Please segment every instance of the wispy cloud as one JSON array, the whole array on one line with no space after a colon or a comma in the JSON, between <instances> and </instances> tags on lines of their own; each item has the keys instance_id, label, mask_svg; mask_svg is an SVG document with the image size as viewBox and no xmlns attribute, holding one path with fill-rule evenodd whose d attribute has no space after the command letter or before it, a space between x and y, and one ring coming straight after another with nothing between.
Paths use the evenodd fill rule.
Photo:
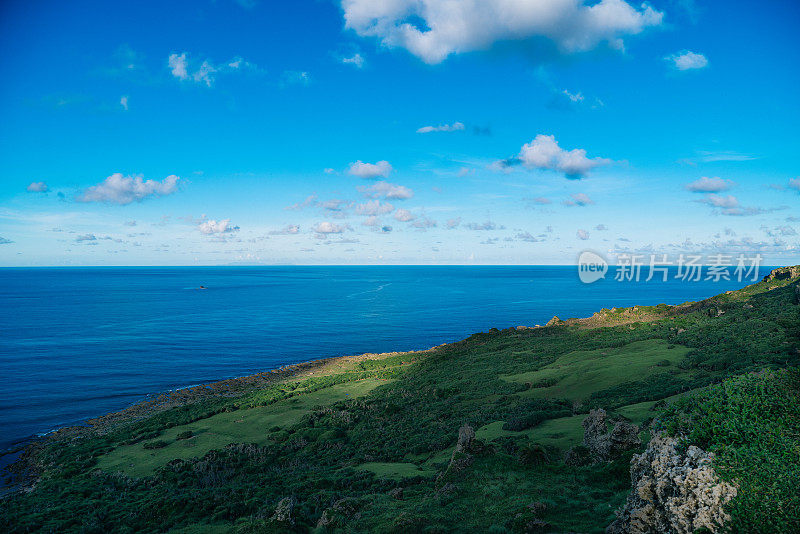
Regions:
<instances>
[{"instance_id":1,"label":"wispy cloud","mask_svg":"<svg viewBox=\"0 0 800 534\"><path fill-rule=\"evenodd\" d=\"M374 184L369 186L358 186L356 189L366 197L371 198L380 198L401 200L411 198L414 196L414 192L410 188L400 185L394 184L384 181L379 181Z\"/></svg>"},{"instance_id":2,"label":"wispy cloud","mask_svg":"<svg viewBox=\"0 0 800 534\"><path fill-rule=\"evenodd\" d=\"M585 206L590 205L595 203L589 196L584 193L578 193L576 194L572 194L569 199L564 200L562 203L565 206Z\"/></svg>"},{"instance_id":3,"label":"wispy cloud","mask_svg":"<svg viewBox=\"0 0 800 534\"><path fill-rule=\"evenodd\" d=\"M450 132L461 131L465 130L465 125L460 122L455 122L451 124L446 124L435 126L425 126L420 128L416 130L416 133L446 132Z\"/></svg>"}]
</instances>

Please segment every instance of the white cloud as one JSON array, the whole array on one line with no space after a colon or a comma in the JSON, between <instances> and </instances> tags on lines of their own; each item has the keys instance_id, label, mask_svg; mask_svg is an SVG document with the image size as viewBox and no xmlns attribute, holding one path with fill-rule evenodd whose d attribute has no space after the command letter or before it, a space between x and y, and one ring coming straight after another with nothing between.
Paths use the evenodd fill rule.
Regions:
<instances>
[{"instance_id":1,"label":"white cloud","mask_svg":"<svg viewBox=\"0 0 800 534\"><path fill-rule=\"evenodd\" d=\"M50 189L45 182L33 182L27 186L26 190L29 192L45 193Z\"/></svg>"},{"instance_id":2,"label":"white cloud","mask_svg":"<svg viewBox=\"0 0 800 534\"><path fill-rule=\"evenodd\" d=\"M341 60L342 63L352 65L360 69L365 65L365 60L363 56L359 53L355 53L352 57L342 57Z\"/></svg>"},{"instance_id":3,"label":"white cloud","mask_svg":"<svg viewBox=\"0 0 800 534\"><path fill-rule=\"evenodd\" d=\"M456 218L452 218L447 220L446 223L446 228L450 229L454 229L460 225L462 220L460 216Z\"/></svg>"},{"instance_id":4,"label":"white cloud","mask_svg":"<svg viewBox=\"0 0 800 534\"><path fill-rule=\"evenodd\" d=\"M572 194L570 199L565 200L561 203L566 206L585 206L589 205L594 204L594 201L587 195L583 193L579 193L575 194Z\"/></svg>"},{"instance_id":5,"label":"white cloud","mask_svg":"<svg viewBox=\"0 0 800 534\"><path fill-rule=\"evenodd\" d=\"M410 188L400 185L394 184L384 181L379 181L374 184L369 186L358 186L357 190L367 197L372 198L380 198L402 200L412 198L415 193Z\"/></svg>"},{"instance_id":6,"label":"white cloud","mask_svg":"<svg viewBox=\"0 0 800 534\"><path fill-rule=\"evenodd\" d=\"M279 230L270 231L268 235L295 235L299 233L300 229L299 225L290 225L285 226Z\"/></svg>"},{"instance_id":7,"label":"white cloud","mask_svg":"<svg viewBox=\"0 0 800 534\"><path fill-rule=\"evenodd\" d=\"M437 226L437 222L425 216L414 220L411 224L411 226L417 228L421 230L425 230L429 228L435 227Z\"/></svg>"},{"instance_id":8,"label":"white cloud","mask_svg":"<svg viewBox=\"0 0 800 534\"><path fill-rule=\"evenodd\" d=\"M701 69L708 65L708 60L704 55L686 50L681 52L664 57L666 58L664 59L671 63L674 68L682 71L686 70Z\"/></svg>"},{"instance_id":9,"label":"white cloud","mask_svg":"<svg viewBox=\"0 0 800 534\"><path fill-rule=\"evenodd\" d=\"M316 204L317 198L317 194L308 195L303 202L299 202L289 206L285 207L284 210L293 211L298 211L310 206Z\"/></svg>"},{"instance_id":10,"label":"white cloud","mask_svg":"<svg viewBox=\"0 0 800 534\"><path fill-rule=\"evenodd\" d=\"M732 187L733 183L731 180L727 180L717 177L702 177L684 186L686 189L692 192L705 193L717 193L728 190Z\"/></svg>"},{"instance_id":11,"label":"white cloud","mask_svg":"<svg viewBox=\"0 0 800 534\"><path fill-rule=\"evenodd\" d=\"M593 169L599 166L610 164L612 160L604 158L587 158L585 149L564 150L560 147L552 135L538 134L530 143L524 144L517 157L517 161L530 168L546 169L563 172L568 179L580 179ZM508 162L500 164L508 166Z\"/></svg>"},{"instance_id":12,"label":"white cloud","mask_svg":"<svg viewBox=\"0 0 800 534\"><path fill-rule=\"evenodd\" d=\"M588 240L589 238L589 234L586 230L582 229L578 229L576 233L576 237L581 240Z\"/></svg>"},{"instance_id":13,"label":"white cloud","mask_svg":"<svg viewBox=\"0 0 800 534\"><path fill-rule=\"evenodd\" d=\"M380 177L387 178L392 171L392 166L388 161L382 160L374 164L370 163L365 163L359 160L350 164L348 169L348 173L361 178L370 179L374 179Z\"/></svg>"},{"instance_id":14,"label":"white cloud","mask_svg":"<svg viewBox=\"0 0 800 534\"><path fill-rule=\"evenodd\" d=\"M706 198L700 201L714 207L719 208L723 208L728 209L735 208L739 207L739 201L735 196L731 195L725 196L711 193Z\"/></svg>"},{"instance_id":15,"label":"white cloud","mask_svg":"<svg viewBox=\"0 0 800 534\"><path fill-rule=\"evenodd\" d=\"M188 71L188 61L186 57L186 53L185 52L179 55L173 52L168 58L168 66L170 69L173 76L179 79L184 80L188 79L189 76Z\"/></svg>"},{"instance_id":16,"label":"white cloud","mask_svg":"<svg viewBox=\"0 0 800 534\"><path fill-rule=\"evenodd\" d=\"M599 224L594 228L598 231L606 231L608 230L608 226L604 224Z\"/></svg>"},{"instance_id":17,"label":"white cloud","mask_svg":"<svg viewBox=\"0 0 800 534\"><path fill-rule=\"evenodd\" d=\"M789 180L788 187L796 190L800 191L800 177L798 177Z\"/></svg>"},{"instance_id":18,"label":"white cloud","mask_svg":"<svg viewBox=\"0 0 800 534\"><path fill-rule=\"evenodd\" d=\"M15 242L1 236L0 237L0 245L9 244L11 244Z\"/></svg>"},{"instance_id":19,"label":"white cloud","mask_svg":"<svg viewBox=\"0 0 800 534\"><path fill-rule=\"evenodd\" d=\"M499 227L494 221L487 221L483 223L468 223L466 226L468 229L478 231L483 231L500 229L504 229L505 227L501 225Z\"/></svg>"},{"instance_id":20,"label":"white cloud","mask_svg":"<svg viewBox=\"0 0 800 534\"><path fill-rule=\"evenodd\" d=\"M362 215L373 216L382 215L390 213L394 210L394 206L389 203L382 203L378 200L371 200L365 203L356 205L355 210L357 214Z\"/></svg>"},{"instance_id":21,"label":"white cloud","mask_svg":"<svg viewBox=\"0 0 800 534\"><path fill-rule=\"evenodd\" d=\"M125 111L129 110L128 104L129 98L128 96L122 96L120 99L120 104Z\"/></svg>"},{"instance_id":22,"label":"white cloud","mask_svg":"<svg viewBox=\"0 0 800 534\"><path fill-rule=\"evenodd\" d=\"M258 67L254 64L249 62L238 56L221 64L217 64L207 59L202 61L196 68L192 69L187 52L180 53L182 54L173 53L169 55L167 63L172 75L176 78L183 81L190 81L211 87L215 81L217 73L228 73L248 69L254 71L258 71ZM126 101L125 105L127 105L127 96Z\"/></svg>"},{"instance_id":23,"label":"white cloud","mask_svg":"<svg viewBox=\"0 0 800 534\"><path fill-rule=\"evenodd\" d=\"M439 63L452 54L486 49L498 41L521 41L538 37L550 38L563 53L571 53L593 49L601 42L608 42L613 48L623 49L623 37L639 33L648 27L660 25L663 15L646 4L637 9L623 0L603 0L593 5L585 5L583 0L493 0L393 0L377 2L373 0L342 0L346 28L354 30L361 37L377 37L384 46L404 48L427 63Z\"/></svg>"},{"instance_id":24,"label":"white cloud","mask_svg":"<svg viewBox=\"0 0 800 534\"><path fill-rule=\"evenodd\" d=\"M197 225L200 232L206 235L223 234L237 232L240 228L231 224L229 219L218 220L204 219Z\"/></svg>"},{"instance_id":25,"label":"white cloud","mask_svg":"<svg viewBox=\"0 0 800 534\"><path fill-rule=\"evenodd\" d=\"M407 222L412 221L416 218L410 211L401 208L396 211L394 215L395 219L401 222Z\"/></svg>"},{"instance_id":26,"label":"white cloud","mask_svg":"<svg viewBox=\"0 0 800 534\"><path fill-rule=\"evenodd\" d=\"M312 228L315 233L319 236L326 236L330 234L339 234L351 228L347 225L342 225L325 221L327 222L321 222L316 225Z\"/></svg>"},{"instance_id":27,"label":"white cloud","mask_svg":"<svg viewBox=\"0 0 800 534\"><path fill-rule=\"evenodd\" d=\"M416 133L445 132L461 131L465 130L465 125L460 122L453 122L455 123L435 126L425 126L420 128L416 130Z\"/></svg>"},{"instance_id":28,"label":"white cloud","mask_svg":"<svg viewBox=\"0 0 800 534\"><path fill-rule=\"evenodd\" d=\"M124 176L120 173L114 173L99 184L88 188L76 198L80 202L105 202L125 205L137 201L141 201L150 196L162 196L172 194L177 190L178 176L172 175L166 177L163 181L145 180L140 176Z\"/></svg>"}]
</instances>

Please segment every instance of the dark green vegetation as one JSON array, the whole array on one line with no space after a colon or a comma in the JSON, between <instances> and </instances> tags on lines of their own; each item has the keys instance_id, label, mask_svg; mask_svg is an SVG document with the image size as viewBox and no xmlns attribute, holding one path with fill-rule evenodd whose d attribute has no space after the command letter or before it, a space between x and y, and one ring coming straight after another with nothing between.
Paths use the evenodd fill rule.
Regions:
<instances>
[{"instance_id":1,"label":"dark green vegetation","mask_svg":"<svg viewBox=\"0 0 800 534\"><path fill-rule=\"evenodd\" d=\"M671 434L685 436L684 445L695 445L715 453L717 470L723 478L738 483L738 498L732 503L730 528L743 532L800 532L800 387L800 371L794 368L789 370L767 371L734 378L681 399L669 407L660 418L658 425Z\"/></svg>"},{"instance_id":2,"label":"dark green vegetation","mask_svg":"<svg viewBox=\"0 0 800 534\"><path fill-rule=\"evenodd\" d=\"M782 370L800 364L800 315L796 278L768 281L697 303L604 311L586 320L569 320L550 327L495 330L423 352L353 359L233 395L207 395L189 403L99 429L63 433L32 448L25 460L39 476L34 489L5 499L0 506L2 531L159 532L249 532L331 530L367 532L524 531L602 532L630 490L628 463L633 450L612 462L584 465L564 464L564 450L581 443L583 417L595 406L642 424L664 413L657 424L719 454L724 476L740 484L740 494L732 505L734 531L793 532L797 526L798 447L797 376ZM472 463L460 471L449 469L461 424L476 428L478 445ZM697 401L679 400L694 389Z\"/></svg>"}]
</instances>

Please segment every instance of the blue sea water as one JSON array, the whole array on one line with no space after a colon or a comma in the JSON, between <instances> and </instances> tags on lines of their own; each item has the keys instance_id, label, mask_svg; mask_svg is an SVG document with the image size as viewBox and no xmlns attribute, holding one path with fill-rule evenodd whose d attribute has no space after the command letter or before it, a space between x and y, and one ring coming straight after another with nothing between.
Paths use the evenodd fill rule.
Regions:
<instances>
[{"instance_id":1,"label":"blue sea water","mask_svg":"<svg viewBox=\"0 0 800 534\"><path fill-rule=\"evenodd\" d=\"M0 269L0 450L47 431L125 407L158 392L267 370L288 364L337 355L422 349L496 327L543 324L556 314L562 318L587 316L603 307L677 303L705 298L749 283L732 281L615 282L612 275L591 285L580 284L575 267L459 266L290 267L197 267Z\"/></svg>"}]
</instances>

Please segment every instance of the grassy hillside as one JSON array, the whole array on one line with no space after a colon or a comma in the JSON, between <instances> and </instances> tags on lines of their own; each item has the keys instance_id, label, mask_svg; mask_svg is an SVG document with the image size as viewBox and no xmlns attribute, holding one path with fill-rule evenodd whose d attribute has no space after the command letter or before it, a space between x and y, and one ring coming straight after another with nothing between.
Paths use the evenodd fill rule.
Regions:
<instances>
[{"instance_id":1,"label":"grassy hillside","mask_svg":"<svg viewBox=\"0 0 800 534\"><path fill-rule=\"evenodd\" d=\"M94 428L64 431L30 448L22 463L36 478L31 490L2 500L0 527L5 532L62 531L99 532L260 532L269 531L440 532L458 530L505 532L602 532L630 490L628 463L633 450L608 463L564 462L564 454L583 440L582 422L589 410L597 407L645 427L656 417L660 426L719 452L728 476L743 487L733 507L733 525L743 532L755 523L788 533L798 523L770 521L758 512L798 514L798 500L784 493L798 474L796 461L777 487L766 482L800 446L796 419L785 419L779 410L741 410L758 395L736 396L750 378L732 378L756 371L765 388L779 380L783 398L796 399L796 384L779 371L800 364L800 310L796 277L770 280L697 303L604 310L587 319L569 319L546 327L494 330L422 352L345 358L196 390L96 421ZM460 427L466 423L478 432L468 463L456 446ZM772 487L775 498L758 491ZM681 400L700 395L704 402ZM752 442L753 435L774 437Z\"/></svg>"}]
</instances>

